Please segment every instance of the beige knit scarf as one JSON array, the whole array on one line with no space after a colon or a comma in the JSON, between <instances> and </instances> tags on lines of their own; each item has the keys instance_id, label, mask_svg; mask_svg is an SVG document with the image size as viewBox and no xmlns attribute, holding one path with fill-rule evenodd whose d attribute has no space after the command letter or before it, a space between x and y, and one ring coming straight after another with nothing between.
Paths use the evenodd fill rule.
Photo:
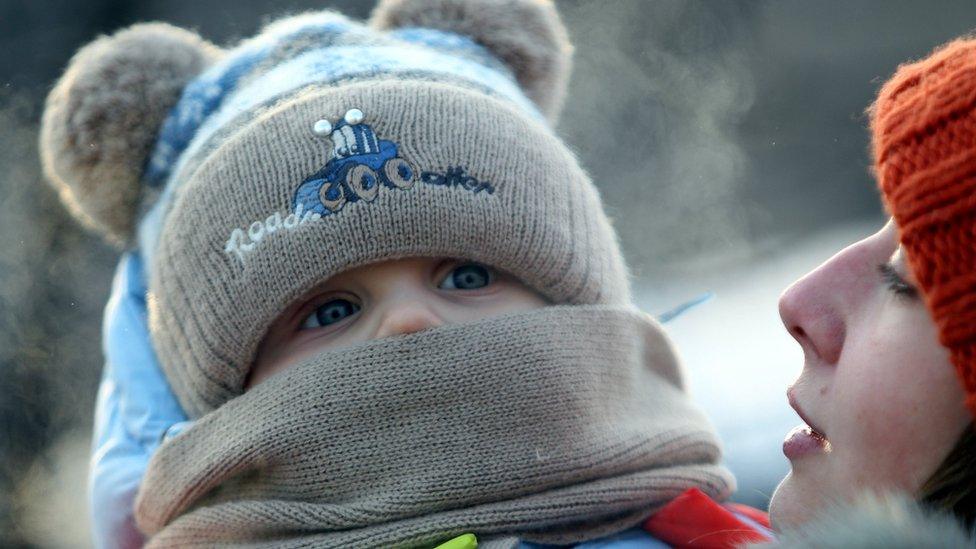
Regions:
<instances>
[{"instance_id":1,"label":"beige knit scarf","mask_svg":"<svg viewBox=\"0 0 976 549\"><path fill-rule=\"evenodd\" d=\"M601 306L554 306L467 324L447 326L322 353L279 374L200 419L192 428L164 444L151 462L137 501L137 519L155 547L238 544L298 547L429 547L466 532L476 533L484 547L514 547L520 539L545 543L574 543L615 533L633 526L682 491L695 486L721 501L733 490L733 479L719 461L720 451L712 428L681 387L680 371L668 340L654 320L633 310Z\"/></svg>"}]
</instances>

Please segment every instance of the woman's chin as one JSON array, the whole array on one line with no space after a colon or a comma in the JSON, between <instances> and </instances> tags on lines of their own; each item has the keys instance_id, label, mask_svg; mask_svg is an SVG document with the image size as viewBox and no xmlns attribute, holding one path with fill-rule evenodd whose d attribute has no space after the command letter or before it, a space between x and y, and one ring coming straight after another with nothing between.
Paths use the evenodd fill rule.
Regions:
<instances>
[{"instance_id":1,"label":"woman's chin","mask_svg":"<svg viewBox=\"0 0 976 549\"><path fill-rule=\"evenodd\" d=\"M797 479L792 470L778 485L770 501L769 508L769 517L774 530L778 531L797 526L810 518L811 513L819 507L820 495L815 491L803 487L801 479Z\"/></svg>"}]
</instances>

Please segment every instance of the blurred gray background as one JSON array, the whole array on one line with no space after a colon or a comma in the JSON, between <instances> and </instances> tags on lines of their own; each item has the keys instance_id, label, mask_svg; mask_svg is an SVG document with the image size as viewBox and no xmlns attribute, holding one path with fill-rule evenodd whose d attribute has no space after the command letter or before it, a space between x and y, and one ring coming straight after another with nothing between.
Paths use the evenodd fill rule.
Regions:
<instances>
[{"instance_id":1,"label":"blurred gray background","mask_svg":"<svg viewBox=\"0 0 976 549\"><path fill-rule=\"evenodd\" d=\"M559 130L598 184L632 265L640 305L656 313L710 290L717 297L668 324L686 363L692 393L712 416L726 443L727 459L741 481L737 499L762 507L787 465L779 449L784 433L799 421L787 406L783 390L801 367L801 354L778 324L776 301L781 289L843 246L879 228L884 218L870 177L865 110L881 83L904 61L921 57L938 44L976 28L976 4L970 0L921 2L883 0L758 2L651 0L556 0L576 45L575 72ZM98 0L4 1L0 4L0 546L84 547L88 542L84 478L95 394L101 365L100 322L117 253L71 221L40 174L36 146L37 124L45 95L76 49L99 35L138 21L161 20L192 28L222 46L254 34L266 20L285 14L332 5L358 18L367 16L373 1L158 1Z\"/></svg>"}]
</instances>

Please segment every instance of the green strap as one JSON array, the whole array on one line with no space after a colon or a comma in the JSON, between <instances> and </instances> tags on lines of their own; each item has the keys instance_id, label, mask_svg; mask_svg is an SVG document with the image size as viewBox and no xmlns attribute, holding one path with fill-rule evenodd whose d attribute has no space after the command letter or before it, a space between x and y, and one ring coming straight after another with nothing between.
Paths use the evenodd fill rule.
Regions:
<instances>
[{"instance_id":1,"label":"green strap","mask_svg":"<svg viewBox=\"0 0 976 549\"><path fill-rule=\"evenodd\" d=\"M471 533L467 533L436 546L434 549L476 549L478 544L476 536Z\"/></svg>"}]
</instances>

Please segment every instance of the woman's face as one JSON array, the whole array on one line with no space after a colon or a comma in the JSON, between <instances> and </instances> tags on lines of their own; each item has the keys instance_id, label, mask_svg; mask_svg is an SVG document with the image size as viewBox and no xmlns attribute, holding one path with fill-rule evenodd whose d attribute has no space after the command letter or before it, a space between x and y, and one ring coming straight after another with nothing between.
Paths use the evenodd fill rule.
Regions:
<instances>
[{"instance_id":1,"label":"woman's face","mask_svg":"<svg viewBox=\"0 0 976 549\"><path fill-rule=\"evenodd\" d=\"M803 348L805 358L802 373L787 393L791 404L807 424L789 432L782 448L793 468L777 489L770 504L770 517L777 529L803 522L831 502L843 502L859 491L895 489L916 493L947 455L971 419L964 405L964 393L950 362L948 352L938 341L936 328L926 308L897 241L897 229L891 221L877 233L845 249L788 288L780 298L780 313L785 326Z\"/></svg>"}]
</instances>

